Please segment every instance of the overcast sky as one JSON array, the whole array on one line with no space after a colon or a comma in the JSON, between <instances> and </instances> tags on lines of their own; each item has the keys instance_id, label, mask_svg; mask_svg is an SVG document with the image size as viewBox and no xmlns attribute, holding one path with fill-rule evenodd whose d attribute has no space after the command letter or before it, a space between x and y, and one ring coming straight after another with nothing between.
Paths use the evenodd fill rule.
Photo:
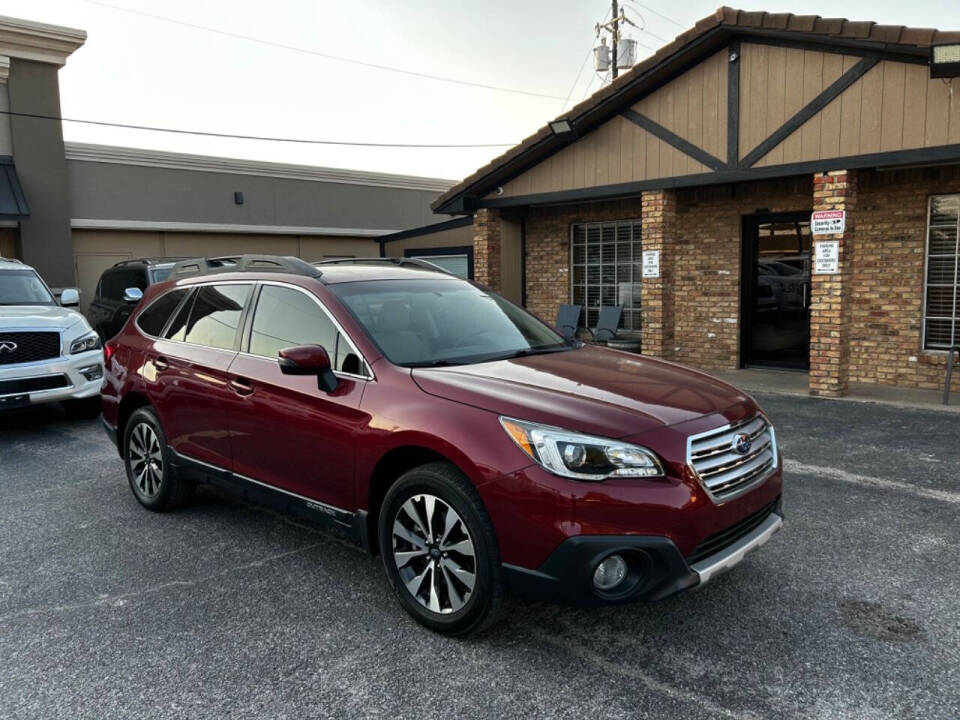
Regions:
<instances>
[{"instance_id":1,"label":"overcast sky","mask_svg":"<svg viewBox=\"0 0 960 720\"><path fill-rule=\"evenodd\" d=\"M574 104L601 85L589 59L577 83L573 82L594 44L594 26L609 10L609 0L277 0L102 0L107 4L327 54L424 73L555 96L541 97L470 87L354 65L107 8L87 0L0 0L1 14L85 29L89 39L60 72L63 117L241 134L391 143L515 143L561 112L568 94ZM206 138L65 124L67 140L460 179L506 148L435 149L348 148ZM956 0L809 2L765 1L763 10L846 17L919 27L960 28ZM625 1L629 16L647 29L626 33L651 49L640 47L641 58L716 9L716 2Z\"/></svg>"}]
</instances>

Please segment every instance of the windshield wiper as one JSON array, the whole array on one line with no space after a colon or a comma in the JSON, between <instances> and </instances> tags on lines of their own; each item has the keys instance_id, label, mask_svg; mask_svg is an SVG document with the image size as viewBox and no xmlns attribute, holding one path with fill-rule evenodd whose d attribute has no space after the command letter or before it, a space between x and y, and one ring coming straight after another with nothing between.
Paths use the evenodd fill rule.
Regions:
<instances>
[{"instance_id":1,"label":"windshield wiper","mask_svg":"<svg viewBox=\"0 0 960 720\"><path fill-rule=\"evenodd\" d=\"M444 367L464 364L463 363L450 361L445 359L436 360L403 364L403 367L410 368L423 368Z\"/></svg>"},{"instance_id":2,"label":"windshield wiper","mask_svg":"<svg viewBox=\"0 0 960 720\"><path fill-rule=\"evenodd\" d=\"M532 348L525 348L519 349L513 352L498 356L492 357L485 361L492 361L512 359L544 354L549 354L566 351L572 349L569 345L564 345L559 347Z\"/></svg>"}]
</instances>

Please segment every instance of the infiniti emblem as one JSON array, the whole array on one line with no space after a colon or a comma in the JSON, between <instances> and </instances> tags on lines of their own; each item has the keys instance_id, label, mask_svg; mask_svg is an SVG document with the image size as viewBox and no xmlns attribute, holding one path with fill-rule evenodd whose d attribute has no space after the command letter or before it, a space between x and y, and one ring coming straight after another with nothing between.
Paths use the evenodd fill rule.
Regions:
<instances>
[{"instance_id":1,"label":"infiniti emblem","mask_svg":"<svg viewBox=\"0 0 960 720\"><path fill-rule=\"evenodd\" d=\"M0 354L9 354L15 352L19 346L17 344L11 341L0 341Z\"/></svg>"},{"instance_id":2,"label":"infiniti emblem","mask_svg":"<svg viewBox=\"0 0 960 720\"><path fill-rule=\"evenodd\" d=\"M741 454L745 454L749 452L752 446L752 441L749 435L745 433L739 433L734 439L732 445L734 450Z\"/></svg>"}]
</instances>

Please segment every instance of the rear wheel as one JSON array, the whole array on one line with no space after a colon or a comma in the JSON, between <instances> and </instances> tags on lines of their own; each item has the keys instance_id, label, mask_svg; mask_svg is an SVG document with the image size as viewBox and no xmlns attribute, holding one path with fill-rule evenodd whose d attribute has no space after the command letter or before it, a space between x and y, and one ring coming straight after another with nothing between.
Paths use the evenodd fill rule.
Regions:
<instances>
[{"instance_id":1,"label":"rear wheel","mask_svg":"<svg viewBox=\"0 0 960 720\"><path fill-rule=\"evenodd\" d=\"M416 468L404 474L386 494L379 518L379 538L384 567L401 604L420 623L433 630L450 635L464 635L492 625L499 615L503 597L503 584L499 550L492 524L479 496L469 480L453 466L441 461Z\"/></svg>"},{"instance_id":2,"label":"rear wheel","mask_svg":"<svg viewBox=\"0 0 960 720\"><path fill-rule=\"evenodd\" d=\"M137 410L129 417L124 434L124 458L129 484L137 500L146 508L153 511L165 511L179 506L190 500L195 485L176 476L169 461L170 454L162 428L152 409L145 407Z\"/></svg>"}]
</instances>

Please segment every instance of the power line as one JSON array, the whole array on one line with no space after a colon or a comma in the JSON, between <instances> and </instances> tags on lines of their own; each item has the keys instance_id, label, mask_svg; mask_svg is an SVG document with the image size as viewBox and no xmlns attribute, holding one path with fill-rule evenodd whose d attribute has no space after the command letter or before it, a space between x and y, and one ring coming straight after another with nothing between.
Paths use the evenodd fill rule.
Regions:
<instances>
[{"instance_id":1,"label":"power line","mask_svg":"<svg viewBox=\"0 0 960 720\"><path fill-rule=\"evenodd\" d=\"M648 6L634 0L626 0L629 2L642 8L683 29L687 29L688 26L681 23L667 16Z\"/></svg>"},{"instance_id":2,"label":"power line","mask_svg":"<svg viewBox=\"0 0 960 720\"><path fill-rule=\"evenodd\" d=\"M571 99L584 69L587 63L594 51L594 41L591 42L590 46L573 83L561 108L561 113L564 111ZM608 9L600 21L601 24L606 22L607 16L608 18L612 10Z\"/></svg>"},{"instance_id":3,"label":"power line","mask_svg":"<svg viewBox=\"0 0 960 720\"><path fill-rule=\"evenodd\" d=\"M272 47L311 55L322 58L405 75L465 86L555 100L564 100L565 98L548 94L463 80L393 67L324 53L297 46L276 42L238 33L231 32L208 26L196 24L94 0L81 0L89 4L144 17L155 20L205 31L231 38L244 40Z\"/></svg>"},{"instance_id":4,"label":"power line","mask_svg":"<svg viewBox=\"0 0 960 720\"><path fill-rule=\"evenodd\" d=\"M0 114L11 116L108 127L126 129L208 137L302 144L338 146L397 148L478 148L511 147L514 143L443 144L421 143L395 143L348 141L248 135L141 125L65 117L35 113L28 113L4 110L0 110Z\"/></svg>"},{"instance_id":5,"label":"power line","mask_svg":"<svg viewBox=\"0 0 960 720\"><path fill-rule=\"evenodd\" d=\"M646 27L646 20L641 12L631 7L625 8L630 11L634 16L640 19L643 25L638 28L640 32L643 32L664 43L669 43L670 41L650 31Z\"/></svg>"}]
</instances>

